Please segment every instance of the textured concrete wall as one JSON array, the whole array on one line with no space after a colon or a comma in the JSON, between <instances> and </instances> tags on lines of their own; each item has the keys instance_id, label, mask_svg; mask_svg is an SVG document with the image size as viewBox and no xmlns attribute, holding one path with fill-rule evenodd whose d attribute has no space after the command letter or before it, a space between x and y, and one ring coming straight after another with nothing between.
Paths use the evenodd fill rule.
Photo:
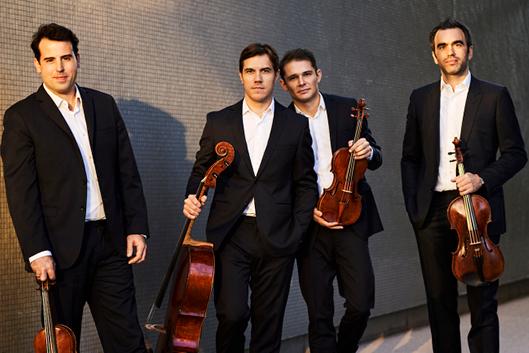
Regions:
<instances>
[{"instance_id":1,"label":"textured concrete wall","mask_svg":"<svg viewBox=\"0 0 529 353\"><path fill-rule=\"evenodd\" d=\"M237 59L241 49L251 41L269 42L281 53L299 46L313 49L324 74L321 89L338 94L367 98L371 111L370 125L384 152L384 167L367 175L375 193L386 230L371 239L371 248L376 278L376 305L374 316L421 305L425 301L414 237L405 214L400 188L399 160L409 94L413 88L438 79L439 74L431 59L427 41L428 31L443 18L454 14L469 25L475 35L475 58L470 70L478 77L507 85L511 91L525 138L529 138L529 93L527 89L529 43L529 4L526 0L442 1L305 1L163 0L67 1L3 0L0 7L0 116L13 103L36 90L40 82L34 71L29 43L31 35L41 23L55 21L73 29L80 39L81 68L79 78L80 84L108 92L115 97L127 123L145 187L152 233L147 264L134 268L140 317L143 321L156 292L183 221L180 211L184 188L207 112L240 100L241 90L237 76ZM0 352L28 352L35 332L39 326L39 300L32 277L25 272L6 206L4 184L0 182L0 195L0 299ZM501 241L507 261L504 283L529 277L529 237L529 218L524 203L528 198L529 169L525 169L507 184L508 234ZM295 275L284 326L284 339L305 334L307 318ZM90 319L85 321L82 344L84 352L98 352L98 338ZM211 310L205 326L202 348L204 352L214 352L215 311ZM194 227L196 236L201 238L203 219ZM290 102L277 86L278 98L282 103ZM338 299L335 310L344 311Z\"/></svg>"}]
</instances>

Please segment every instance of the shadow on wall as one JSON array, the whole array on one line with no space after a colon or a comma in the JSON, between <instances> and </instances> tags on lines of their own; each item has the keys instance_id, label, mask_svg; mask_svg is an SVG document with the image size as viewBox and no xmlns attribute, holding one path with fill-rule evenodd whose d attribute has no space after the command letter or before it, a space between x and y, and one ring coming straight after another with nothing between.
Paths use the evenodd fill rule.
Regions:
<instances>
[{"instance_id":1,"label":"shadow on wall","mask_svg":"<svg viewBox=\"0 0 529 353\"><path fill-rule=\"evenodd\" d=\"M144 263L134 266L134 270L139 321L143 327L149 309L156 295L178 238L179 232L184 220L181 211L185 188L192 164L186 157L185 128L178 118L158 108L135 99L118 99L117 104L127 127L141 177L147 204L150 230L147 257ZM95 352L100 350L99 341L92 319L87 315L88 320L84 320L81 350Z\"/></svg>"}]
</instances>

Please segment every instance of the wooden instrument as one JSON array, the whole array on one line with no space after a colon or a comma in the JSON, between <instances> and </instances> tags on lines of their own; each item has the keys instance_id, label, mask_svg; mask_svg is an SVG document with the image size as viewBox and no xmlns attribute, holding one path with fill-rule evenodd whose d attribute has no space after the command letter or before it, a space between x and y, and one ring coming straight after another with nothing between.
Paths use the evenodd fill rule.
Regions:
<instances>
[{"instance_id":1,"label":"wooden instrument","mask_svg":"<svg viewBox=\"0 0 529 353\"><path fill-rule=\"evenodd\" d=\"M199 352L200 339L202 326L205 318L214 278L214 257L213 244L193 239L191 235L191 229L195 220L187 218L171 261L167 270L157 297L150 310L145 327L149 330L159 332L159 336L155 352ZM216 179L233 161L235 152L232 145L224 141L218 143L215 148L216 154L221 158L210 167L201 181L196 194L197 200L205 195L208 189L216 187ZM166 314L165 325L151 324L155 307L160 308L169 282L174 275L172 290Z\"/></svg>"},{"instance_id":2,"label":"wooden instrument","mask_svg":"<svg viewBox=\"0 0 529 353\"><path fill-rule=\"evenodd\" d=\"M357 186L359 181L363 179L368 163L367 159L355 160L352 152L349 152L349 148L344 147L337 150L333 155L331 172L332 170L334 177L331 186L325 189L320 197L317 207L323 214L322 217L328 222L338 222L338 225L350 225L355 223L361 215L361 196L358 192ZM365 99L360 99L356 108L351 109L353 112L352 117L357 120L355 133L353 143L359 140L361 136L363 118L364 119L368 117Z\"/></svg>"},{"instance_id":3,"label":"wooden instrument","mask_svg":"<svg viewBox=\"0 0 529 353\"><path fill-rule=\"evenodd\" d=\"M48 280L43 282L39 281L42 303L44 324L44 328L37 333L34 339L34 349L36 353L76 353L76 339L72 330L67 326L60 324L54 325L53 322L50 308L48 292L51 284Z\"/></svg>"},{"instance_id":4,"label":"wooden instrument","mask_svg":"<svg viewBox=\"0 0 529 353\"><path fill-rule=\"evenodd\" d=\"M447 213L451 228L456 230L458 235L458 246L452 257L452 272L458 280L468 285L477 286L497 280L504 271L504 260L501 250L489 239L487 231L487 225L491 220L491 212L489 203L483 196L472 194L456 197L448 206ZM455 153L457 162L458 175L464 175L463 155L461 149L461 140L454 138Z\"/></svg>"}]
</instances>

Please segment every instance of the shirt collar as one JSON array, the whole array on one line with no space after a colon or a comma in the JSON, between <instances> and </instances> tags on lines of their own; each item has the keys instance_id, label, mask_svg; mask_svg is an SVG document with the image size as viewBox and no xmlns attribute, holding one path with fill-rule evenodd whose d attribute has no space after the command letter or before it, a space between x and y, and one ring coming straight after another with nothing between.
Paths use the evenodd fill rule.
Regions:
<instances>
[{"instance_id":1,"label":"shirt collar","mask_svg":"<svg viewBox=\"0 0 529 353\"><path fill-rule=\"evenodd\" d=\"M316 113L313 117L310 116L304 112L295 104L294 105L295 111L299 114L301 114L305 116L310 118L314 118L318 116L322 111L326 111L326 107L324 99L321 93L322 92L319 92L319 96L320 98L317 112Z\"/></svg>"},{"instance_id":2,"label":"shirt collar","mask_svg":"<svg viewBox=\"0 0 529 353\"><path fill-rule=\"evenodd\" d=\"M60 109L60 108L63 104L67 104L66 100L60 97L54 93L43 83L44 88L53 101L56 106ZM76 95L75 93L77 103L75 109L76 110L80 108L80 104L82 100L79 89L78 89L77 85L75 85L75 89Z\"/></svg>"},{"instance_id":3,"label":"shirt collar","mask_svg":"<svg viewBox=\"0 0 529 353\"><path fill-rule=\"evenodd\" d=\"M272 115L274 114L275 106L275 100L273 97L272 100L270 104L266 110L265 110L260 118L266 117L265 116L266 114L271 113ZM245 98L244 100L243 98L242 108L242 112L243 116L250 112L251 112L258 116L258 114L252 111L248 105Z\"/></svg>"},{"instance_id":4,"label":"shirt collar","mask_svg":"<svg viewBox=\"0 0 529 353\"><path fill-rule=\"evenodd\" d=\"M465 78L461 83L457 85L453 91L464 90L469 88L471 80L471 74L469 70ZM441 76L441 91L442 91L448 88L451 92L452 90L451 86L448 83L444 82L443 78Z\"/></svg>"}]
</instances>

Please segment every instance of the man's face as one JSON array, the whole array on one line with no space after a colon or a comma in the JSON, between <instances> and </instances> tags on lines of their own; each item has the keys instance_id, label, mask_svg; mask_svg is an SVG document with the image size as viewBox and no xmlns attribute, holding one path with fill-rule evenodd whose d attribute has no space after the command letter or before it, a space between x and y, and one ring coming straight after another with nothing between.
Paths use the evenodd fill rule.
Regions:
<instances>
[{"instance_id":1,"label":"man's face","mask_svg":"<svg viewBox=\"0 0 529 353\"><path fill-rule=\"evenodd\" d=\"M274 71L272 63L267 55L259 55L247 59L243 61L243 65L242 72L239 73L241 82L243 86L246 99L258 103L265 103L271 98L275 81L277 77L277 72Z\"/></svg>"},{"instance_id":2,"label":"man's face","mask_svg":"<svg viewBox=\"0 0 529 353\"><path fill-rule=\"evenodd\" d=\"M434 46L432 54L433 60L439 67L444 77L453 76L461 76L466 75L468 67L468 62L472 59L473 53L473 48L468 46L463 31L458 28L452 28L450 29L439 30L434 37Z\"/></svg>"},{"instance_id":3,"label":"man's face","mask_svg":"<svg viewBox=\"0 0 529 353\"><path fill-rule=\"evenodd\" d=\"M70 94L75 91L74 87L79 66L79 62L73 51L72 44L68 41L55 41L44 38L39 42L40 60L34 59L34 65L36 70L40 75L42 80L52 92L60 96Z\"/></svg>"},{"instance_id":4,"label":"man's face","mask_svg":"<svg viewBox=\"0 0 529 353\"><path fill-rule=\"evenodd\" d=\"M306 60L294 60L286 64L283 69L284 73L284 79L279 80L283 89L289 93L295 102L306 103L318 97L319 90L318 85L321 79L321 70L315 70L310 61Z\"/></svg>"}]
</instances>

